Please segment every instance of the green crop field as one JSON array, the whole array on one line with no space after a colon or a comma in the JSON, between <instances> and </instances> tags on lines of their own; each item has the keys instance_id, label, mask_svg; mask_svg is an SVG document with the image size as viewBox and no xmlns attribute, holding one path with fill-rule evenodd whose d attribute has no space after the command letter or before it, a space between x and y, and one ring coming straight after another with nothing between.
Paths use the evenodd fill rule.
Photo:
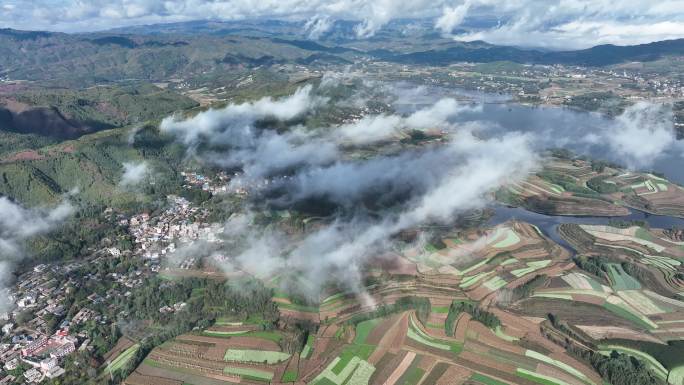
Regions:
<instances>
[{"instance_id":1,"label":"green crop field","mask_svg":"<svg viewBox=\"0 0 684 385\"><path fill-rule=\"evenodd\" d=\"M367 360L375 349L375 347L370 345L349 345L340 353L339 357L339 362L335 366L331 368L332 373L336 374L340 374L348 365L355 357L362 360Z\"/></svg>"},{"instance_id":2,"label":"green crop field","mask_svg":"<svg viewBox=\"0 0 684 385\"><path fill-rule=\"evenodd\" d=\"M323 385L328 385L332 384L337 385L347 384L352 385L361 385L368 384L370 378L375 370L375 367L366 361L361 359L357 356L353 356L350 360L343 362L340 357L336 357L310 384ZM339 369L336 373L335 368Z\"/></svg>"},{"instance_id":3,"label":"green crop field","mask_svg":"<svg viewBox=\"0 0 684 385\"><path fill-rule=\"evenodd\" d=\"M532 350L526 350L525 355L538 360L554 366L561 369L570 374L578 378L583 381L590 381L582 372L567 364L561 361L557 360L551 358L547 355L542 354Z\"/></svg>"},{"instance_id":4,"label":"green crop field","mask_svg":"<svg viewBox=\"0 0 684 385\"><path fill-rule=\"evenodd\" d=\"M298 373L295 371L286 370L283 374L281 378L281 382L284 383L291 382L295 382L298 378Z\"/></svg>"},{"instance_id":5,"label":"green crop field","mask_svg":"<svg viewBox=\"0 0 684 385\"><path fill-rule=\"evenodd\" d=\"M409 369L409 370L405 375L405 381L402 383L405 385L411 385L418 384L426 372L422 369L417 367L413 367Z\"/></svg>"},{"instance_id":6,"label":"green crop field","mask_svg":"<svg viewBox=\"0 0 684 385\"><path fill-rule=\"evenodd\" d=\"M290 356L290 354L281 352L271 351L264 351L245 349L228 349L224 356L224 361L248 362L274 364L287 360Z\"/></svg>"},{"instance_id":7,"label":"green crop field","mask_svg":"<svg viewBox=\"0 0 684 385\"><path fill-rule=\"evenodd\" d=\"M473 373L470 378L471 381L473 381L486 385L506 385L506 383L499 381L495 379L479 373Z\"/></svg>"},{"instance_id":8,"label":"green crop field","mask_svg":"<svg viewBox=\"0 0 684 385\"><path fill-rule=\"evenodd\" d=\"M223 370L224 374L230 374L237 375L241 377L249 380L253 380L269 382L273 379L273 373L266 371L252 368L234 367L227 366Z\"/></svg>"},{"instance_id":9,"label":"green crop field","mask_svg":"<svg viewBox=\"0 0 684 385\"><path fill-rule=\"evenodd\" d=\"M535 271L545 267L549 265L553 261L549 260L542 260L538 261L527 262L528 267L514 270L510 273L517 277L521 277Z\"/></svg>"},{"instance_id":10,"label":"green crop field","mask_svg":"<svg viewBox=\"0 0 684 385\"><path fill-rule=\"evenodd\" d=\"M621 265L613 263L607 264L609 276L615 290L636 290L641 289L641 284L634 278L625 272Z\"/></svg>"},{"instance_id":11,"label":"green crop field","mask_svg":"<svg viewBox=\"0 0 684 385\"><path fill-rule=\"evenodd\" d=\"M522 368L517 368L516 373L519 377L544 385L570 385L563 381L558 379L533 372Z\"/></svg>"},{"instance_id":12,"label":"green crop field","mask_svg":"<svg viewBox=\"0 0 684 385\"><path fill-rule=\"evenodd\" d=\"M409 327L407 333L407 337L427 346L446 351L451 351L457 354L461 352L462 348L462 345L458 343L449 341L443 341L432 337L424 333L415 323L415 322L411 316Z\"/></svg>"},{"instance_id":13,"label":"green crop field","mask_svg":"<svg viewBox=\"0 0 684 385\"><path fill-rule=\"evenodd\" d=\"M253 331L255 332L250 332L246 334L246 336L258 338L265 339L276 342L276 343L280 341L282 339L282 335L280 333L273 331Z\"/></svg>"},{"instance_id":14,"label":"green crop field","mask_svg":"<svg viewBox=\"0 0 684 385\"><path fill-rule=\"evenodd\" d=\"M135 344L127 349L123 352L118 355L115 360L114 360L107 365L105 369L108 373L111 373L121 369L132 359L140 348L140 344Z\"/></svg>"},{"instance_id":15,"label":"green crop field","mask_svg":"<svg viewBox=\"0 0 684 385\"><path fill-rule=\"evenodd\" d=\"M356 327L356 335L354 341L355 344L364 344L366 340L371 331L383 320L380 319L373 319L365 321L359 323Z\"/></svg>"},{"instance_id":16,"label":"green crop field","mask_svg":"<svg viewBox=\"0 0 684 385\"><path fill-rule=\"evenodd\" d=\"M209 337L212 337L229 338L233 336L240 336L244 335L248 333L248 331L219 331L206 330L201 332L201 334Z\"/></svg>"},{"instance_id":17,"label":"green crop field","mask_svg":"<svg viewBox=\"0 0 684 385\"><path fill-rule=\"evenodd\" d=\"M653 329L658 327L651 321L642 317L640 314L636 314L620 306L606 302L602 306L611 312L623 318L632 322L642 328L647 329Z\"/></svg>"},{"instance_id":18,"label":"green crop field","mask_svg":"<svg viewBox=\"0 0 684 385\"><path fill-rule=\"evenodd\" d=\"M447 314L449 311L449 307L447 306L432 306L431 309L432 312L440 314Z\"/></svg>"},{"instance_id":19,"label":"green crop field","mask_svg":"<svg viewBox=\"0 0 684 385\"><path fill-rule=\"evenodd\" d=\"M300 354L300 358L304 359L309 357L313 349L314 344L314 340L315 338L313 334L309 334L307 338L307 341Z\"/></svg>"}]
</instances>

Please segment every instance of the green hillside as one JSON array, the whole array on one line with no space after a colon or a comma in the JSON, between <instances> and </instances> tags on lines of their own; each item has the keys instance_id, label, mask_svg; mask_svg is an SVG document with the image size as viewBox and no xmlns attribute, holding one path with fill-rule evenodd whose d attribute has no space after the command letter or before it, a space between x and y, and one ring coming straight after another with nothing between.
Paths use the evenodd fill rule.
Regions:
<instances>
[{"instance_id":1,"label":"green hillside","mask_svg":"<svg viewBox=\"0 0 684 385\"><path fill-rule=\"evenodd\" d=\"M0 164L0 194L8 196L29 206L49 204L59 201L64 193L74 192L77 199L92 204L101 204L124 205L141 198L137 194L119 188L118 184L123 171L123 162L147 160L154 171L153 184L144 186L144 192L151 197L160 194L167 189L177 187L176 167L184 155L183 149L170 141L158 136L155 128L147 127L137 134L142 137L149 135L156 137L154 141L141 140L132 146L128 145L129 128L114 129L84 136L78 139L39 149L40 159L24 160Z\"/></svg>"}]
</instances>

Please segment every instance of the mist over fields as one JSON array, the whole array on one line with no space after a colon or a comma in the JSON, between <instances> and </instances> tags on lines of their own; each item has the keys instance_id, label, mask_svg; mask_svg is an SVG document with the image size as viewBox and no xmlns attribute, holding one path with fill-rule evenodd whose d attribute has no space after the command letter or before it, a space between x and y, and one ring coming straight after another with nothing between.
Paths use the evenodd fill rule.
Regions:
<instances>
[{"instance_id":1,"label":"mist over fields","mask_svg":"<svg viewBox=\"0 0 684 385\"><path fill-rule=\"evenodd\" d=\"M633 106L598 131L591 127L578 127L576 132L563 131L567 126L553 126L551 119L543 131L511 130L483 118L483 104L457 100L447 96L434 98L426 89L409 90L385 83L389 100L407 105L419 101L411 112L371 114L338 125L311 128L300 125L301 118L333 103L348 104L348 100L331 101L325 92L341 77L328 75L320 87L301 87L292 95L276 99L270 98L208 110L187 118L177 116L165 118L160 127L186 146L188 154L202 161L237 173L230 183L230 189L247 189L252 205L226 223L227 236L235 241L222 252L231 256L223 267L227 271L241 270L263 277L287 271L283 286L315 298L325 286L334 283L355 291L361 290L361 269L369 260L394 249L393 237L403 231L433 224L449 224L460 214L488 206L493 200L493 192L505 185L520 181L539 168L547 148L565 146L588 148L600 145L617 158L624 159L630 167L646 167L664 150L677 147L672 127L672 116L665 106L643 103ZM261 207L323 209L327 225L302 237L293 237L271 228L264 229L254 224L252 211ZM393 143L419 133L433 139L421 146L393 147ZM357 157L352 154L374 148L369 156Z\"/></svg>"}]
</instances>

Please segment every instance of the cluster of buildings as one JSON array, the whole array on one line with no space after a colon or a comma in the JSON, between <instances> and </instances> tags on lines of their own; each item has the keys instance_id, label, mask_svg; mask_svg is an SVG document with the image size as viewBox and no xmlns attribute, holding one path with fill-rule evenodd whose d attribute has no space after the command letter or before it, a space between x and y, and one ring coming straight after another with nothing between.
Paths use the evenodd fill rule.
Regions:
<instances>
[{"instance_id":1,"label":"cluster of buildings","mask_svg":"<svg viewBox=\"0 0 684 385\"><path fill-rule=\"evenodd\" d=\"M177 257L178 247L200 241L211 243L221 243L221 234L225 231L222 224L208 222L209 211L194 206L185 198L174 196L169 196L170 207L159 215L152 218L146 213L133 216L127 222L130 234L134 237L136 247L133 253L158 265L152 271L159 272L158 264L163 257ZM193 268L197 262L197 258L191 255L183 256L183 260L178 261L181 268Z\"/></svg>"},{"instance_id":2,"label":"cluster of buildings","mask_svg":"<svg viewBox=\"0 0 684 385\"><path fill-rule=\"evenodd\" d=\"M199 173L191 171L184 171L180 173L184 179L183 187L189 189L195 188L204 190L214 194L225 193L229 191L227 186L231 179L231 178L225 171L220 171L215 178L211 178Z\"/></svg>"},{"instance_id":3,"label":"cluster of buildings","mask_svg":"<svg viewBox=\"0 0 684 385\"><path fill-rule=\"evenodd\" d=\"M22 373L27 383L38 383L47 378L52 379L60 376L64 373L64 369L59 365L62 359L75 351L80 339L70 336L66 330L61 330L51 336L39 335L35 337L26 338L24 345L18 344L4 344L0 347L1 355L3 362L3 369L8 372L16 369L21 365L30 368ZM9 373L2 381L13 381L17 379Z\"/></svg>"},{"instance_id":4,"label":"cluster of buildings","mask_svg":"<svg viewBox=\"0 0 684 385\"><path fill-rule=\"evenodd\" d=\"M89 322L106 325L114 321L97 311L113 307L116 299L127 297L151 275L159 272L161 257L174 253L177 247L197 241L222 242L220 236L224 230L222 224L208 222L209 211L192 205L188 200L177 196L168 196L169 208L153 216L143 213L128 218L120 215L110 218L119 225L126 226L134 241L133 250L123 251L114 246L102 247L86 258L77 262L62 264L40 264L18 277L16 285L7 292L10 308L0 315L1 340L0 347L0 385L14 382L37 383L63 375L63 358L77 350L90 350L94 348L84 326ZM106 271L90 268L94 266L105 266L114 258L119 258L124 256L136 257L138 262L125 269ZM74 310L70 299L76 291L84 288L100 286L103 281L108 283L104 289L93 292L78 303L86 304ZM198 174L189 174L186 180L192 187L213 190L220 183L208 181ZM158 309L162 313L174 313L182 310L188 305L180 302ZM181 268L193 268L199 259L189 254L180 264ZM228 182L228 176L219 176L219 181Z\"/></svg>"},{"instance_id":5,"label":"cluster of buildings","mask_svg":"<svg viewBox=\"0 0 684 385\"><path fill-rule=\"evenodd\" d=\"M64 370L60 365L63 359L89 340L85 334L71 335L69 331L70 326L98 316L92 312L86 315L84 309L69 319L66 315L68 310L65 306L66 295L75 287L83 283L69 276L69 273L83 266L84 261L67 264L41 264L20 276L17 285L9 292L9 299L14 305L12 309L0 315L0 320L4 322L1 329L3 342L0 346L0 384L13 382L38 383L47 378L56 378L63 374ZM27 369L21 375L24 379L17 379L13 373L20 366ZM62 321L58 325L54 323L55 319ZM30 314L31 319L24 319Z\"/></svg>"},{"instance_id":6,"label":"cluster of buildings","mask_svg":"<svg viewBox=\"0 0 684 385\"><path fill-rule=\"evenodd\" d=\"M81 330L83 325L90 321L105 325L113 321L95 310L113 306L114 300L132 295L132 289L141 285L148 276L159 271L159 260L162 255L174 252L177 245L202 240L209 242L217 242L223 226L206 222L209 213L192 206L186 199L170 195L168 209L153 218L146 212L129 218L119 217L115 219L119 225L126 225L135 242L134 250L124 252L115 247L104 247L85 260L67 264L40 264L18 277L17 284L7 293L13 309L0 314L0 322L3 342L0 346L0 385L17 381L36 383L59 376L65 372L60 365L65 357L78 349L92 349L89 337L85 331L74 334L69 330ZM146 262L122 271L98 271L86 267L101 264L125 254L141 258ZM92 293L85 298L85 305L74 311L66 297L78 288L104 281L109 282L106 292ZM183 302L160 308L161 313L173 313L186 308ZM181 264L188 267L197 263L195 258L190 257ZM82 268L89 273L73 273ZM15 369L22 368L21 374ZM18 374L24 378L15 378Z\"/></svg>"},{"instance_id":7,"label":"cluster of buildings","mask_svg":"<svg viewBox=\"0 0 684 385\"><path fill-rule=\"evenodd\" d=\"M85 298L86 305L74 312L70 313L68 295L89 282L100 282L108 278L99 273L75 274L74 271L84 268L89 264L96 264L111 257L104 251L97 255L85 260L67 264L40 264L18 277L17 284L9 291L8 296L12 306L10 310L0 314L2 344L0 342L0 384L20 382L27 383L36 383L61 376L64 372L62 365L64 358L77 350L90 350L90 336L81 326L90 321L106 324L112 321L94 309L97 305L130 293L116 287L125 285L113 285L103 296L93 293ZM149 273L149 268L147 272L136 270L124 274L108 273L120 283L131 283L134 276L141 280L141 275Z\"/></svg>"},{"instance_id":8,"label":"cluster of buildings","mask_svg":"<svg viewBox=\"0 0 684 385\"><path fill-rule=\"evenodd\" d=\"M421 66L398 65L390 63L375 63L365 66L366 73L388 80L417 79L427 84L448 87L454 86L494 94L503 94L512 96L521 102L533 101L550 105L562 104L578 95L588 92L611 92L626 99L649 99L658 98L668 101L684 99L684 82L665 73L647 72L626 68L599 68L563 65L503 65L499 67L473 63L456 63L444 68L430 68L430 72Z\"/></svg>"},{"instance_id":9,"label":"cluster of buildings","mask_svg":"<svg viewBox=\"0 0 684 385\"><path fill-rule=\"evenodd\" d=\"M14 328L14 321L27 310L31 310L34 317L26 321L26 326L40 333L47 333L51 329L46 320L50 318L63 316L67 309L65 309L63 303L69 290L80 283L68 277L68 273L80 267L82 263L79 262L65 265L51 265L41 264L20 276L17 284L8 294L9 301L14 305L12 310L0 314L0 321L5 321L2 330L5 335L9 334Z\"/></svg>"},{"instance_id":10,"label":"cluster of buildings","mask_svg":"<svg viewBox=\"0 0 684 385\"><path fill-rule=\"evenodd\" d=\"M185 302L178 302L171 306L164 306L159 309L160 314L161 313L173 313L185 309L187 305Z\"/></svg>"},{"instance_id":11,"label":"cluster of buildings","mask_svg":"<svg viewBox=\"0 0 684 385\"><path fill-rule=\"evenodd\" d=\"M174 196L169 196L170 207L158 216L152 218L146 213L136 215L127 220L130 234L134 237L136 248L134 253L146 259L157 261L163 256L173 254L176 250L177 245L189 243L199 240L210 242L218 242L223 229L221 225L207 222L206 219L209 214L208 210L201 210L193 205L185 198Z\"/></svg>"}]
</instances>

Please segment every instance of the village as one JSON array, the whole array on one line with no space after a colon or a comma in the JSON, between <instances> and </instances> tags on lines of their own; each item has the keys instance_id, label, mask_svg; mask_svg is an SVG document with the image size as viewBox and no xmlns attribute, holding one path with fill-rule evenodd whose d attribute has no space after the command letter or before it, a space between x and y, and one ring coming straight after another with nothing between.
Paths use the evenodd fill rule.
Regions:
<instances>
[{"instance_id":1,"label":"village","mask_svg":"<svg viewBox=\"0 0 684 385\"><path fill-rule=\"evenodd\" d=\"M89 331L95 328L109 328L118 321L97 310L115 308L118 299L131 297L135 289L144 285L146 279L170 269L191 269L197 264L197 258L190 256L174 257L178 248L196 241L214 243L222 241L223 226L205 221L209 212L190 203L187 199L176 196L167 196L167 209L154 217L145 212L128 217L106 210L105 215L118 225L126 228L134 241L133 250L123 250L113 246L100 249L84 260L66 264L39 264L17 277L16 284L7 295L11 304L9 310L0 313L1 335L0 352L0 385L18 383L37 383L60 377L65 371L63 364L66 357L76 352L91 352L96 349ZM186 172L186 187L219 193L225 190L226 177L222 174L213 179ZM134 261L126 271L98 271L81 274L91 266L105 266L113 259ZM76 308L73 297L78 288L103 287L102 292L93 291L82 300L83 306ZM184 310L187 304L181 302L159 307L159 313L172 313Z\"/></svg>"}]
</instances>

